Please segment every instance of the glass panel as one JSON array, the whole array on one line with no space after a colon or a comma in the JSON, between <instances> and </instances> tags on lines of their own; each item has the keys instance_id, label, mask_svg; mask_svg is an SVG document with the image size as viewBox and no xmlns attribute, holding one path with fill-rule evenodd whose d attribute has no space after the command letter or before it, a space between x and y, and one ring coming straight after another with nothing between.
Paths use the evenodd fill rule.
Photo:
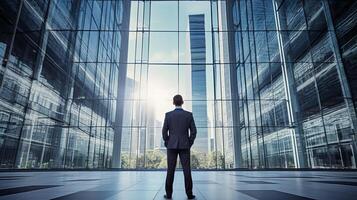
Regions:
<instances>
[{"instance_id":1,"label":"glass panel","mask_svg":"<svg viewBox=\"0 0 357 200\"><path fill-rule=\"evenodd\" d=\"M151 32L150 34L149 57L149 62L152 63L177 63L178 61L178 34L173 32Z\"/></svg>"},{"instance_id":2,"label":"glass panel","mask_svg":"<svg viewBox=\"0 0 357 200\"><path fill-rule=\"evenodd\" d=\"M152 1L151 4L151 20L150 29L153 30L168 31L173 30L177 30L178 26L178 1Z\"/></svg>"}]
</instances>

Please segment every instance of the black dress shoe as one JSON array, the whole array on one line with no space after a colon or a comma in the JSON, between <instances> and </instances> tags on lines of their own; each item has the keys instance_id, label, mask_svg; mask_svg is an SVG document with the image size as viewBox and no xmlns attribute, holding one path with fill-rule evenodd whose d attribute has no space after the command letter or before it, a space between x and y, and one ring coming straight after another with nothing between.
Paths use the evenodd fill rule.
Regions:
<instances>
[{"instance_id":1,"label":"black dress shoe","mask_svg":"<svg viewBox=\"0 0 357 200\"><path fill-rule=\"evenodd\" d=\"M194 195L190 195L189 194L188 199L195 199L197 197Z\"/></svg>"},{"instance_id":2,"label":"black dress shoe","mask_svg":"<svg viewBox=\"0 0 357 200\"><path fill-rule=\"evenodd\" d=\"M166 195L165 193L164 198L167 199L172 199L172 196L170 195Z\"/></svg>"}]
</instances>

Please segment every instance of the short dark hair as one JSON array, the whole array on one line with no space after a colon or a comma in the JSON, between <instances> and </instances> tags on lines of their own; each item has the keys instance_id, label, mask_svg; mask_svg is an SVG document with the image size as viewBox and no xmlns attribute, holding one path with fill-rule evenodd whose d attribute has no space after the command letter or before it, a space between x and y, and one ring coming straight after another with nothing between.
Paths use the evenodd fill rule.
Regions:
<instances>
[{"instance_id":1,"label":"short dark hair","mask_svg":"<svg viewBox=\"0 0 357 200\"><path fill-rule=\"evenodd\" d=\"M183 99L181 95L178 94L173 97L173 102L175 106L181 106L183 103Z\"/></svg>"}]
</instances>

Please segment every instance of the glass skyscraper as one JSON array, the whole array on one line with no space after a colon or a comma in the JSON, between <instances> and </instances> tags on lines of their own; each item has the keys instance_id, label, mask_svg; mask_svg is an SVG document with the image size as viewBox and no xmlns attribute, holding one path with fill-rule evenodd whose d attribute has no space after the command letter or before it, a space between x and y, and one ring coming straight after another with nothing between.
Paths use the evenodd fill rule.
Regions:
<instances>
[{"instance_id":1,"label":"glass skyscraper","mask_svg":"<svg viewBox=\"0 0 357 200\"><path fill-rule=\"evenodd\" d=\"M238 86L242 159L241 167L255 168L296 167L321 168L356 168L356 144L355 137L356 113L353 96L355 85L352 80L356 64L356 51L353 47L356 42L356 6L356 1L340 1L328 0L310 1L280 0L272 1L268 0L254 1L233 1L233 18L235 45L235 57Z\"/></svg>"},{"instance_id":2,"label":"glass skyscraper","mask_svg":"<svg viewBox=\"0 0 357 200\"><path fill-rule=\"evenodd\" d=\"M166 167L166 153L161 137L161 128L165 112L173 110L172 97L176 94L181 94L185 101L183 108L194 113L198 130L197 141L192 149L191 165L195 169L277 168L357 168L356 116L357 102L357 2L353 0L206 0L199 1L124 0L1 0L0 8L0 168L116 168L147 169Z\"/></svg>"},{"instance_id":3,"label":"glass skyscraper","mask_svg":"<svg viewBox=\"0 0 357 200\"><path fill-rule=\"evenodd\" d=\"M207 97L206 78L206 47L204 27L204 15L200 14L196 15L190 15L189 17L190 51L191 63L192 105L192 112L195 119L196 126L201 127L206 127L208 123L207 114L207 105L206 101ZM208 136L208 132L206 131L198 130L203 132L198 132L194 148L198 149L204 152L208 152L209 143Z\"/></svg>"},{"instance_id":4,"label":"glass skyscraper","mask_svg":"<svg viewBox=\"0 0 357 200\"><path fill-rule=\"evenodd\" d=\"M0 109L0 168L108 168L112 166L113 156L113 141L118 140L119 130L116 124L121 123L120 104L117 100L121 97L127 68L122 64L121 59L126 58L127 50L127 33L120 30L127 30L129 22L126 11L130 6L130 2L118 1L58 0L1 0L0 5L0 60L1 64Z\"/></svg>"}]
</instances>

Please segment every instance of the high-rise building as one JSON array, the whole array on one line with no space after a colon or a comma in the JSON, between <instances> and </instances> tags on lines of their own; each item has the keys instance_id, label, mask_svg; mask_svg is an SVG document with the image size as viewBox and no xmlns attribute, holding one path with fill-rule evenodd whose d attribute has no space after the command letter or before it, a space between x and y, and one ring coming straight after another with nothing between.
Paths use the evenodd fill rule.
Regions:
<instances>
[{"instance_id":1,"label":"high-rise building","mask_svg":"<svg viewBox=\"0 0 357 200\"><path fill-rule=\"evenodd\" d=\"M195 119L196 126L198 127L197 136L194 148L207 153L209 145L208 133L206 129L202 129L203 127L207 127L208 123L207 108L206 75L206 51L205 28L205 18L204 14L198 14L196 15L189 15L189 26L190 46L191 68L191 77L192 99L192 112Z\"/></svg>"},{"instance_id":2,"label":"high-rise building","mask_svg":"<svg viewBox=\"0 0 357 200\"><path fill-rule=\"evenodd\" d=\"M258 168L297 168L301 167L316 168L356 168L356 118L355 97L356 48L352 48L356 42L356 14L357 2L351 1L320 0L316 1L265 1L235 1L231 4L232 8L232 24L234 31L231 36L235 41L236 69L238 88L240 121L239 128L241 139L242 162L239 167Z\"/></svg>"},{"instance_id":3,"label":"high-rise building","mask_svg":"<svg viewBox=\"0 0 357 200\"><path fill-rule=\"evenodd\" d=\"M113 141L118 140L119 130L115 124L121 123L121 104L116 100L121 98L126 74L126 66L121 60L126 60L127 48L127 32L121 31L128 29L129 19L127 11L131 4L123 1L89 1L85 0L67 1L58 0L46 1L13 0L9 1L0 1L0 60L1 64L0 97L0 168L107 168L112 167Z\"/></svg>"}]
</instances>

